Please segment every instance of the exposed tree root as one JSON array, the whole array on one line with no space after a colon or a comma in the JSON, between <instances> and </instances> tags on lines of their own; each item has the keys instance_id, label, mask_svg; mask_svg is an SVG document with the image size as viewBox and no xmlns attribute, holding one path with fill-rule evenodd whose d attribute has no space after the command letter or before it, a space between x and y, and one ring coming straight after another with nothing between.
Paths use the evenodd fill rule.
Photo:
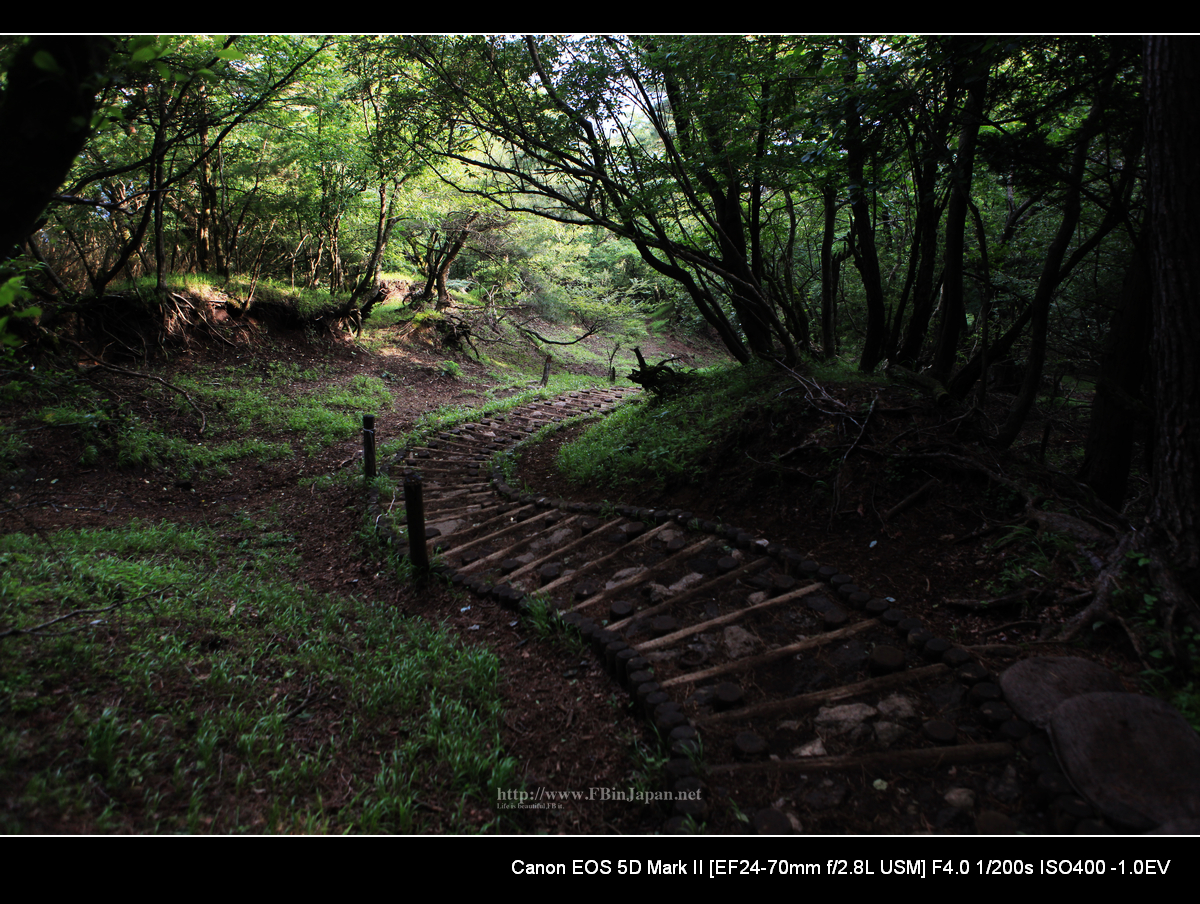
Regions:
<instances>
[{"instance_id":1,"label":"exposed tree root","mask_svg":"<svg viewBox=\"0 0 1200 904\"><path fill-rule=\"evenodd\" d=\"M91 370L100 369L136 378L154 381L183 396L191 408L199 415L201 422L198 435L203 435L207 425L206 416L201 408L194 402L189 394L179 387L160 377L153 375L127 369L96 359L96 364ZM84 354L90 356L90 352L82 346L72 340L63 340Z\"/></svg>"},{"instance_id":2,"label":"exposed tree root","mask_svg":"<svg viewBox=\"0 0 1200 904\"><path fill-rule=\"evenodd\" d=\"M1097 579L1093 598L1090 604L1062 625L1056 634L1048 639L1063 642L1074 640L1084 628L1097 622L1120 623L1141 656L1141 646L1133 633L1112 608L1113 593L1119 588L1119 581L1127 562L1126 555L1140 538L1137 534L1130 532L1125 534L1110 555L1104 568Z\"/></svg>"}]
</instances>

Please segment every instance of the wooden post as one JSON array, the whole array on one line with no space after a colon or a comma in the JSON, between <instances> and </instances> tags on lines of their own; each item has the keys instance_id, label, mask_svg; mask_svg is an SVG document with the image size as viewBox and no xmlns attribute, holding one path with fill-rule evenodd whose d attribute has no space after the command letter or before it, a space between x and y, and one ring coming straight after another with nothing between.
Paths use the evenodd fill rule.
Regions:
<instances>
[{"instance_id":1,"label":"wooden post","mask_svg":"<svg viewBox=\"0 0 1200 904\"><path fill-rule=\"evenodd\" d=\"M547 354L545 360L543 373L541 383L543 387L547 386L550 374L552 359L551 355Z\"/></svg>"},{"instance_id":2,"label":"wooden post","mask_svg":"<svg viewBox=\"0 0 1200 904\"><path fill-rule=\"evenodd\" d=\"M425 533L426 533L422 483L421 475L414 471L407 471L404 478L404 490L406 515L408 534L409 556L417 574L423 576L428 572L429 564Z\"/></svg>"},{"instance_id":3,"label":"wooden post","mask_svg":"<svg viewBox=\"0 0 1200 904\"><path fill-rule=\"evenodd\" d=\"M367 478L374 478L376 473L375 428L375 416L363 414L364 471Z\"/></svg>"}]
</instances>

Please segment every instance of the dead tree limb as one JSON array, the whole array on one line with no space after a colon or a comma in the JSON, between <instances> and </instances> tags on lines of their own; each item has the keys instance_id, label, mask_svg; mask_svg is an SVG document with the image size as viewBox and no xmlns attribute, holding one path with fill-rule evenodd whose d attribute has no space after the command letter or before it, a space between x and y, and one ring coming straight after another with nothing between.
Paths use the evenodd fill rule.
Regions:
<instances>
[{"instance_id":1,"label":"dead tree limb","mask_svg":"<svg viewBox=\"0 0 1200 904\"><path fill-rule=\"evenodd\" d=\"M154 381L183 396L191 408L200 416L201 424L198 434L203 435L207 425L206 417L204 413L186 391L164 379L154 375L126 369L105 362L96 358L96 364L89 372L99 369L136 378ZM93 357L91 352L73 340L62 340L89 357Z\"/></svg>"},{"instance_id":2,"label":"dead tree limb","mask_svg":"<svg viewBox=\"0 0 1200 904\"><path fill-rule=\"evenodd\" d=\"M914 505L919 501L931 490L940 484L939 478L932 478L911 494L902 500L890 509L883 515L882 519L885 523L897 515Z\"/></svg>"}]
</instances>

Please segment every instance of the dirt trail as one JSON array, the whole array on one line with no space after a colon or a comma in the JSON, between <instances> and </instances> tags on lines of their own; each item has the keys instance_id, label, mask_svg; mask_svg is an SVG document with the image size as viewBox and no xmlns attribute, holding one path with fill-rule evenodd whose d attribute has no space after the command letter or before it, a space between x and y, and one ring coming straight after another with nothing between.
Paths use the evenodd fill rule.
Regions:
<instances>
[{"instance_id":1,"label":"dirt trail","mask_svg":"<svg viewBox=\"0 0 1200 904\"><path fill-rule=\"evenodd\" d=\"M523 493L488 468L490 458L547 424L621 403L624 391L596 389L522 407L502 416L462 424L397 457L391 468L421 475L426 499L425 539L441 560L436 567L454 585L519 612L544 605L573 627L661 740L668 756L661 789L665 832L691 828L768 833L1087 833L1185 826L1200 813L1200 787L1179 788L1175 769L1200 765L1195 733L1160 701L1124 692L1119 677L1083 659L1035 656L1017 645L990 644L989 655L1008 663L1001 675L984 666L972 650L935 635L898 600L876 597L833 564L822 564L749 531L707 520L703 512L589 504ZM1098 734L1107 740L1103 754L1060 753ZM1143 728L1132 734L1117 727L1126 715ZM1095 692L1113 692L1097 710Z\"/></svg>"}]
</instances>

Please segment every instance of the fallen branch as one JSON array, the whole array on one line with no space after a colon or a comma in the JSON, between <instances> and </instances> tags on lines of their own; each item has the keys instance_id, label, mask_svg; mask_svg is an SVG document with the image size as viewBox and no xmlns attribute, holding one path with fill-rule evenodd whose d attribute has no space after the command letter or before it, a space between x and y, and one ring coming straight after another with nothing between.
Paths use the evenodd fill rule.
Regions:
<instances>
[{"instance_id":1,"label":"fallen branch","mask_svg":"<svg viewBox=\"0 0 1200 904\"><path fill-rule=\"evenodd\" d=\"M709 773L713 775L750 775L760 773L808 773L819 774L837 771L863 771L876 774L881 770L900 770L941 767L952 764L965 765L1007 759L1013 757L1013 748L1008 742L991 742L882 752L859 755L813 757L750 763L730 763L710 767Z\"/></svg>"},{"instance_id":2,"label":"fallen branch","mask_svg":"<svg viewBox=\"0 0 1200 904\"><path fill-rule=\"evenodd\" d=\"M1040 621L1025 620L1008 623L983 631L981 637L1003 632L1007 630L1013 629L1033 627L1039 628L1043 625Z\"/></svg>"},{"instance_id":3,"label":"fallen branch","mask_svg":"<svg viewBox=\"0 0 1200 904\"><path fill-rule=\"evenodd\" d=\"M638 369L631 370L627 379L658 395L668 395L682 390L694 377L694 373L679 372L668 366L669 362L676 360L674 355L653 366L647 364L639 348L635 347L634 352L638 362Z\"/></svg>"},{"instance_id":4,"label":"fallen branch","mask_svg":"<svg viewBox=\"0 0 1200 904\"><path fill-rule=\"evenodd\" d=\"M919 374L897 365L891 365L885 369L885 374L891 379L915 387L932 396L936 405L941 406L949 402L951 397L944 385L939 381L925 374Z\"/></svg>"},{"instance_id":5,"label":"fallen branch","mask_svg":"<svg viewBox=\"0 0 1200 904\"><path fill-rule=\"evenodd\" d=\"M146 594L141 596L119 601L110 606L99 609L77 609L38 625L28 628L12 628L0 632L0 639L23 634L34 635L40 634L42 630L66 620L80 615L103 614L124 605L149 599L154 594Z\"/></svg>"},{"instance_id":6,"label":"fallen branch","mask_svg":"<svg viewBox=\"0 0 1200 904\"><path fill-rule=\"evenodd\" d=\"M287 722L299 715L311 702L318 701L329 695L325 693L318 694L314 697L313 691L310 684L308 692L304 700L297 705L293 707L281 718L281 722Z\"/></svg>"},{"instance_id":7,"label":"fallen branch","mask_svg":"<svg viewBox=\"0 0 1200 904\"><path fill-rule=\"evenodd\" d=\"M164 379L154 375L126 369L105 362L97 358L95 367L85 373L100 369L132 377L154 381L183 396L189 405L197 412L201 419L200 436L204 433L207 423L205 414L192 399L187 392ZM64 339L63 341L72 346L85 355L92 358L92 353L74 340Z\"/></svg>"},{"instance_id":8,"label":"fallen branch","mask_svg":"<svg viewBox=\"0 0 1200 904\"><path fill-rule=\"evenodd\" d=\"M845 403L833 397L815 381L805 377L786 365L780 359L775 359L776 363L790 374L805 390L805 397L820 412L830 417L838 417L839 413L826 411L815 404L814 393L818 394L823 399L843 409L847 407Z\"/></svg>"},{"instance_id":9,"label":"fallen branch","mask_svg":"<svg viewBox=\"0 0 1200 904\"><path fill-rule=\"evenodd\" d=\"M842 459L843 466L846 460L851 452L856 448L864 435L872 415L874 413L878 399L878 393L872 401L867 414L860 429L858 436L844 455Z\"/></svg>"},{"instance_id":10,"label":"fallen branch","mask_svg":"<svg viewBox=\"0 0 1200 904\"><path fill-rule=\"evenodd\" d=\"M906 510L916 503L927 493L935 487L939 485L940 481L936 478L932 478L918 489L889 510L881 517L885 523L898 514Z\"/></svg>"},{"instance_id":11,"label":"fallen branch","mask_svg":"<svg viewBox=\"0 0 1200 904\"><path fill-rule=\"evenodd\" d=\"M975 611L984 611L1022 603L1042 591L1031 588L1022 588L1021 590L1005 596L988 600L954 599L947 599L946 603L957 607Z\"/></svg>"}]
</instances>

